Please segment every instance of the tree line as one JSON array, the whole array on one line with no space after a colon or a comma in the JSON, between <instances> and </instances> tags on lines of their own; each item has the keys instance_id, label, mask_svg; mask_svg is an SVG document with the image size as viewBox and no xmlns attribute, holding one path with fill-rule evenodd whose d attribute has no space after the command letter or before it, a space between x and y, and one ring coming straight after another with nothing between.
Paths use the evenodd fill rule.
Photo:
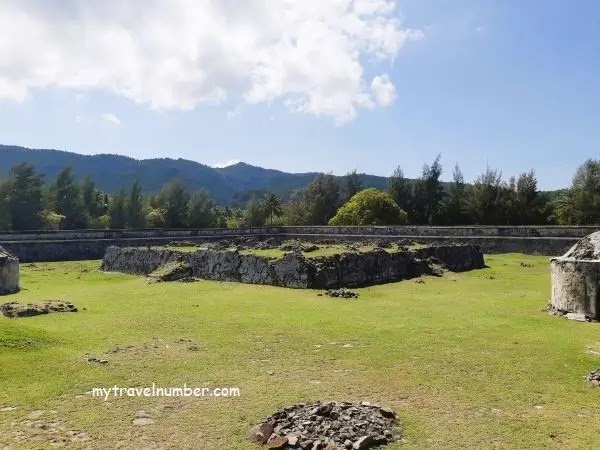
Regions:
<instances>
[{"instance_id":1,"label":"tree line","mask_svg":"<svg viewBox=\"0 0 600 450\"><path fill-rule=\"evenodd\" d=\"M71 168L64 168L52 183L47 183L31 164L24 162L13 167L7 179L0 181L0 230L57 229L188 228L260 226L267 225L391 225L404 223L424 225L489 225L600 224L600 160L590 159L577 169L570 188L554 193L538 191L536 173L531 170L505 180L498 170L488 168L471 183L466 183L458 165L454 167L450 184L441 181L442 170L441 157L437 156L431 164L425 164L420 177L415 180L406 179L401 167L396 168L385 191L363 186L363 176L355 170L349 173L340 181L330 174L318 174L305 188L294 192L285 203L276 193L269 192L260 197L252 197L243 208L215 204L206 190L191 192L178 180L173 180L156 193L145 193L139 181L134 180L130 186L112 194L101 191L89 176L78 182Z\"/></svg>"}]
</instances>

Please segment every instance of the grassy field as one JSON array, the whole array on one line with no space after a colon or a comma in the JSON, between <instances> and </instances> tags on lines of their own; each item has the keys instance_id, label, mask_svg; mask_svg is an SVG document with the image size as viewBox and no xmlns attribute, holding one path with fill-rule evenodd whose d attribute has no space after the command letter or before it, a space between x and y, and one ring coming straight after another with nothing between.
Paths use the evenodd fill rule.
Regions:
<instances>
[{"instance_id":1,"label":"grassy field","mask_svg":"<svg viewBox=\"0 0 600 450\"><path fill-rule=\"evenodd\" d=\"M408 281L361 289L358 301L317 296L317 291L213 282L148 284L145 278L98 272L99 261L38 264L22 266L22 292L4 299L24 302L51 299L71 300L81 312L13 319L0 318L0 445L43 449L61 437L84 448L163 448L248 449L247 428L285 404L322 400L373 401L397 409L404 441L388 448L597 448L600 444L600 389L589 386L582 377L600 364L600 324L578 323L541 312L549 297L548 258L513 254L485 257L489 268L440 278L426 277L424 285ZM95 387L151 385L240 388L240 398L111 398L107 401L84 394ZM151 426L134 426L131 421L140 409L155 419ZM109 360L107 365L87 361L85 354ZM36 429L34 418L48 423ZM110 354L113 347L132 347Z\"/></svg>"}]
</instances>

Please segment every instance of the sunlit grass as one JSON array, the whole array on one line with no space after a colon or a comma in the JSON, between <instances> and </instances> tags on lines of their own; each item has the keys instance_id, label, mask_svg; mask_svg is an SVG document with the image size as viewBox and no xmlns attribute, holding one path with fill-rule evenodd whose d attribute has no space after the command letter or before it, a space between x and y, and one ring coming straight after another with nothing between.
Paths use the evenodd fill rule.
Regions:
<instances>
[{"instance_id":1,"label":"sunlit grass","mask_svg":"<svg viewBox=\"0 0 600 450\"><path fill-rule=\"evenodd\" d=\"M397 409L406 442L390 448L539 448L544 447L595 448L600 437L600 390L587 385L581 377L600 364L600 359L587 349L600 350L600 324L577 323L542 312L549 297L548 258L514 254L486 257L487 269L438 277L425 277L425 284L406 281L361 289L358 301L317 296L318 291L215 282L149 284L145 278L98 272L99 262L45 263L22 268L22 291L5 301L35 302L47 299L72 300L81 311L19 319L0 318L0 406L17 406L15 411L0 412L0 444L18 446L13 437L30 410L54 410L65 427L85 430L93 439L83 445L99 448L212 448L237 449L255 448L246 439L247 428L282 405L322 399L377 402ZM152 385L235 386L242 390L240 399L117 398L107 401L80 395L96 386L145 386ZM144 428L132 426L133 413L141 408L151 413L156 423ZM85 362L85 353L109 359L107 366ZM190 352L178 338L192 339L202 350ZM106 353L111 347L133 345L135 352ZM49 444L43 441L24 442L27 447L40 448ZM531 268L519 266L521 262L533 264Z\"/></svg>"}]
</instances>

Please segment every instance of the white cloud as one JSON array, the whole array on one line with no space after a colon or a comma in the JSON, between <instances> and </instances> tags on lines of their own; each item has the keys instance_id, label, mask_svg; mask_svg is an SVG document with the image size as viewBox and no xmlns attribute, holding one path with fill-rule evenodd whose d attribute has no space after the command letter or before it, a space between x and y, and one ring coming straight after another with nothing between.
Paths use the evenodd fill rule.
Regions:
<instances>
[{"instance_id":1,"label":"white cloud","mask_svg":"<svg viewBox=\"0 0 600 450\"><path fill-rule=\"evenodd\" d=\"M76 115L74 120L75 120L76 123L80 124L84 122L84 119L82 115Z\"/></svg>"},{"instance_id":2,"label":"white cloud","mask_svg":"<svg viewBox=\"0 0 600 450\"><path fill-rule=\"evenodd\" d=\"M213 164L211 167L218 168L222 168L237 164L241 162L241 160L235 159L234 160L230 160L225 162Z\"/></svg>"},{"instance_id":3,"label":"white cloud","mask_svg":"<svg viewBox=\"0 0 600 450\"><path fill-rule=\"evenodd\" d=\"M111 113L106 113L102 115L102 120L107 123L115 126L119 126L121 124L121 120L115 115Z\"/></svg>"},{"instance_id":4,"label":"white cloud","mask_svg":"<svg viewBox=\"0 0 600 450\"><path fill-rule=\"evenodd\" d=\"M391 81L386 73L385 75L377 76L373 78L371 85L371 89L375 98L376 103L381 106L387 106L391 104L395 100L396 92L395 87Z\"/></svg>"},{"instance_id":5,"label":"white cloud","mask_svg":"<svg viewBox=\"0 0 600 450\"><path fill-rule=\"evenodd\" d=\"M251 103L281 101L298 111L333 118L339 122L354 119L358 109L372 106L373 98L364 77L365 69L374 70L378 61L392 61L406 41L421 39L423 32L402 28L394 13L394 0L206 0L109 0L90 2L46 2L42 0L2 0L0 4L0 100L22 101L32 88L61 87L82 90L97 88L111 91L139 103L160 109L190 109L202 104L217 104L229 98L241 98Z\"/></svg>"}]
</instances>

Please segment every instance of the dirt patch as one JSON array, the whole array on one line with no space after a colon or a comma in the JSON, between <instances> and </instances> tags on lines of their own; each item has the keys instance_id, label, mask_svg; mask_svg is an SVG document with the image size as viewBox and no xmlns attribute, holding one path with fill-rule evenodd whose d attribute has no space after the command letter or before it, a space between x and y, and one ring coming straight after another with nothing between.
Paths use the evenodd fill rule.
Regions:
<instances>
[{"instance_id":1,"label":"dirt patch","mask_svg":"<svg viewBox=\"0 0 600 450\"><path fill-rule=\"evenodd\" d=\"M294 448L309 449L353 449L357 450L368 449L388 444L394 440L392 429L396 423L396 413L392 410L365 402L358 404L343 402L318 402L310 404L299 404L286 407L267 417L259 424L250 429L249 438L256 443L265 444L271 449L290 449Z\"/></svg>"},{"instance_id":2,"label":"dirt patch","mask_svg":"<svg viewBox=\"0 0 600 450\"><path fill-rule=\"evenodd\" d=\"M0 310L4 316L11 318L23 317L27 317L58 312L77 312L78 310L72 302L61 300L50 300L35 304L22 304L18 302L11 302L0 305Z\"/></svg>"},{"instance_id":3,"label":"dirt patch","mask_svg":"<svg viewBox=\"0 0 600 450\"><path fill-rule=\"evenodd\" d=\"M10 423L10 428L2 433L2 437L8 440L4 442L11 448L10 444L14 444L20 447L37 448L49 446L52 447L79 447L83 445L92 438L84 431L76 429L71 429L59 421L57 417L57 411L34 410L30 412L24 417L19 420L15 420Z\"/></svg>"},{"instance_id":4,"label":"dirt patch","mask_svg":"<svg viewBox=\"0 0 600 450\"><path fill-rule=\"evenodd\" d=\"M202 346L191 339L183 338L179 338L169 341L158 339L138 345L129 345L123 346L117 345L106 351L106 355L117 355L122 354L135 356L145 354L149 354L167 352L171 352L174 350L185 350L195 352L205 350Z\"/></svg>"}]
</instances>

